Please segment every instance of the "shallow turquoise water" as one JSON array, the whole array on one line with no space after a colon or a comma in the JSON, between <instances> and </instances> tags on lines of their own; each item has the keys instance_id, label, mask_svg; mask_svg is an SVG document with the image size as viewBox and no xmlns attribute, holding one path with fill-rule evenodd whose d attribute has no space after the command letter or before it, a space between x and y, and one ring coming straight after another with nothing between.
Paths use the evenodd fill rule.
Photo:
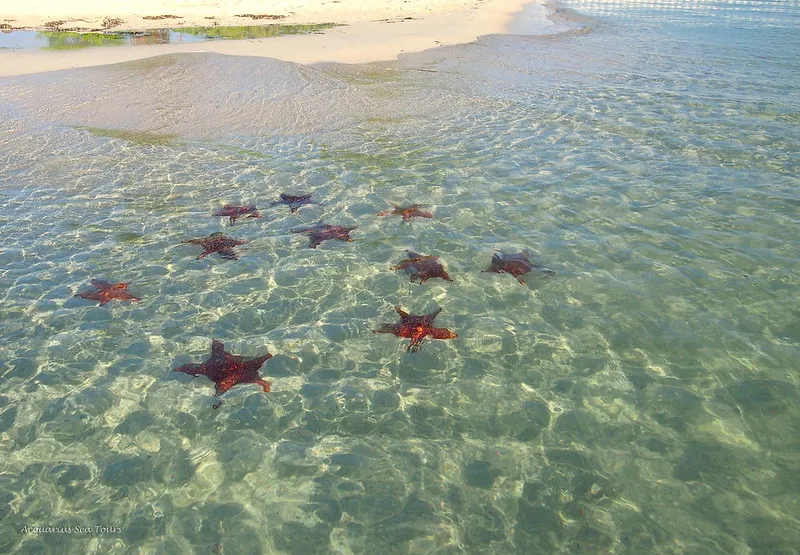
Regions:
<instances>
[{"instance_id":1,"label":"shallow turquoise water","mask_svg":"<svg viewBox=\"0 0 800 555\"><path fill-rule=\"evenodd\" d=\"M574 1L561 5L585 16L589 29L551 36L498 36L385 64L301 67L267 60L193 55L0 81L2 93L0 292L0 551L32 552L539 553L795 553L800 542L797 440L800 312L794 302L800 280L798 166L798 6L793 3L615 3ZM208 357L212 337L244 357L274 353L263 369L274 391L237 385L215 411L211 381L170 372L175 366ZM436 323L460 334L454 341L427 340L418 354L405 353L407 341L370 331L395 319L394 304L419 314L443 307ZM513 253L525 247L556 276L530 275L525 288L508 275L483 274L494 248ZM417 284L390 270L407 248L438 255L455 281ZM198 249L179 242L217 231L248 241L237 261L195 260ZM100 306L74 297L94 277L128 282L141 303ZM314 251L290 228L319 221L358 226L352 243L326 242ZM224 203L257 203L264 217L228 227L210 212ZM426 202L437 218L408 223L375 214L397 202ZM283 191L309 191L322 203L296 212L268 205ZM73 527L73 533L25 531L24 526Z\"/></svg>"}]
</instances>

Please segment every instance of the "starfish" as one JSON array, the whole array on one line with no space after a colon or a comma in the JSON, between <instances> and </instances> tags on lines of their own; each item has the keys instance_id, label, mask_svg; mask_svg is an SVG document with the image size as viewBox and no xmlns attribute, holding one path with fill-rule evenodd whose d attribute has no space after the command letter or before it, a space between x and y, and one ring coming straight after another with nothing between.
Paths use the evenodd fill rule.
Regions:
<instances>
[{"instance_id":1,"label":"starfish","mask_svg":"<svg viewBox=\"0 0 800 555\"><path fill-rule=\"evenodd\" d=\"M445 270L442 264L438 262L439 256L423 255L410 250L406 250L408 258L400 261L398 265L390 268L394 270L410 270L411 274L410 280L414 282L417 278L422 284L430 278L438 277L448 281L453 281Z\"/></svg>"},{"instance_id":2,"label":"starfish","mask_svg":"<svg viewBox=\"0 0 800 555\"><path fill-rule=\"evenodd\" d=\"M196 258L201 259L214 252L218 252L223 259L234 260L238 258L236 254L233 250L233 247L247 243L244 241L230 238L219 232L215 232L207 237L182 241L182 243L186 243L199 245L204 248L204 252Z\"/></svg>"},{"instance_id":3,"label":"starfish","mask_svg":"<svg viewBox=\"0 0 800 555\"><path fill-rule=\"evenodd\" d=\"M398 214L402 216L404 223L414 217L433 218L433 214L428 211L419 210L426 205L413 204L407 207L402 207L395 204L391 203L394 209L380 212L376 215L383 216L393 214Z\"/></svg>"},{"instance_id":4,"label":"starfish","mask_svg":"<svg viewBox=\"0 0 800 555\"><path fill-rule=\"evenodd\" d=\"M136 302L142 299L128 293L127 289L129 282L113 284L105 280L96 279L92 279L91 283L98 291L86 291L78 293L75 296L87 299L99 301L101 306L113 299L123 300L129 300Z\"/></svg>"},{"instance_id":5,"label":"starfish","mask_svg":"<svg viewBox=\"0 0 800 555\"><path fill-rule=\"evenodd\" d=\"M437 328L433 327L434 318L443 310L440 308L427 315L410 315L398 306L394 307L400 317L402 322L395 324L381 324L380 328L372 331L375 333L390 333L400 337L409 338L412 340L406 350L413 352L417 352L421 347L422 342L425 337L431 337L437 339L447 339L458 338L457 334L445 328Z\"/></svg>"},{"instance_id":6,"label":"starfish","mask_svg":"<svg viewBox=\"0 0 800 555\"><path fill-rule=\"evenodd\" d=\"M482 272L508 273L514 276L520 284L525 285L525 281L522 277L534 268L542 268L530 262L531 253L527 249L515 254L506 254L495 252L492 257L490 267ZM541 270L550 276L556 274L552 270L546 269Z\"/></svg>"},{"instance_id":7,"label":"starfish","mask_svg":"<svg viewBox=\"0 0 800 555\"><path fill-rule=\"evenodd\" d=\"M269 392L271 384L261 378L258 371L261 366L274 355L268 353L263 356L246 360L241 356L225 352L224 345L220 340L212 339L211 358L202 363L189 363L173 369L173 371L185 373L193 376L204 375L216 383L215 395L218 396L224 393L234 386L240 383L254 383L260 385L264 392ZM219 404L213 407L217 408Z\"/></svg>"},{"instance_id":8,"label":"starfish","mask_svg":"<svg viewBox=\"0 0 800 555\"><path fill-rule=\"evenodd\" d=\"M316 248L322 241L330 239L337 239L341 241L352 242L353 240L349 235L350 231L357 229L358 226L349 227L325 224L320 222L310 227L295 228L289 231L293 233L303 233L309 235L310 239L309 248Z\"/></svg>"},{"instance_id":9,"label":"starfish","mask_svg":"<svg viewBox=\"0 0 800 555\"><path fill-rule=\"evenodd\" d=\"M273 206L281 204L285 204L289 206L292 213L296 212L302 205L311 204L319 204L311 200L311 194L290 195L282 192L280 195L281 200L279 201L272 202Z\"/></svg>"},{"instance_id":10,"label":"starfish","mask_svg":"<svg viewBox=\"0 0 800 555\"><path fill-rule=\"evenodd\" d=\"M231 226L234 225L236 219L241 216L245 215L249 218L259 218L260 214L255 205L240 206L228 205L226 204L221 208L214 211L212 216L229 217L229 222Z\"/></svg>"}]
</instances>

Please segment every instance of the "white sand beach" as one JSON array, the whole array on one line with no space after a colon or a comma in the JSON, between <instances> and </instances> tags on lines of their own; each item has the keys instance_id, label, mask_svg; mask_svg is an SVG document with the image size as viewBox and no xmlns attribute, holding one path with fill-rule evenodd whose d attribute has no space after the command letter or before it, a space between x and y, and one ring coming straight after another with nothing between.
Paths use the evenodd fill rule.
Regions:
<instances>
[{"instance_id":1,"label":"white sand beach","mask_svg":"<svg viewBox=\"0 0 800 555\"><path fill-rule=\"evenodd\" d=\"M523 0L276 0L269 2L253 0L122 0L111 3L98 0L83 0L67 3L57 0L32 0L4 7L0 14L0 23L5 31L15 29L103 31L108 32L196 26L238 26L242 25L335 23L340 25L322 33L247 40L221 40L187 44L166 44L108 48L100 47L69 51L12 50L0 52L0 77L114 63L178 52L213 52L231 55L261 56L301 63L328 61L350 63L390 60L405 52L414 52L446 45L471 42L481 35L509 32L511 22L530 2ZM536 24L549 25L543 4Z\"/></svg>"}]
</instances>

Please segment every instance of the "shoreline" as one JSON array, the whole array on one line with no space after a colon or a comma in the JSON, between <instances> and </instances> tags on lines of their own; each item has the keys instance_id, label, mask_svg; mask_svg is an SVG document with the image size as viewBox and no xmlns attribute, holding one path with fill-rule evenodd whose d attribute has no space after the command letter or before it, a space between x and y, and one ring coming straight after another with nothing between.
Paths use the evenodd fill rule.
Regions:
<instances>
[{"instance_id":1,"label":"shoreline","mask_svg":"<svg viewBox=\"0 0 800 555\"><path fill-rule=\"evenodd\" d=\"M328 8L324 6L341 6L344 2L323 5L318 1L304 4L325 8L289 14L278 20L265 17L240 23L236 25L333 23L340 25L320 33L281 36L262 39L222 40L176 44L93 47L69 51L16 50L0 51L0 77L22 75L124 62L172 53L206 52L240 56L257 56L304 64L320 62L361 63L395 60L402 53L416 52L447 45L469 43L483 35L519 32L519 22L512 27L512 22L524 13L524 25L542 33L555 24L548 16L549 9L543 0L492 0L463 2L443 0L437 4L426 3L427 13L419 0L412 0L391 8L388 0L373 9L362 0L349 3L348 7ZM158 12L179 16L181 0L163 3ZM166 22L175 19L146 19L157 28L163 28ZM215 21L222 25L226 20L217 1L218 10ZM51 17L46 10L41 10L37 21ZM193 16L181 18L187 24L197 20ZM121 31L120 27L106 29L106 32ZM45 5L53 0L38 0ZM12 18L0 15L0 21ZM80 14L81 6L73 11ZM180 26L169 26L179 31ZM85 0L86 5L94 0Z\"/></svg>"}]
</instances>

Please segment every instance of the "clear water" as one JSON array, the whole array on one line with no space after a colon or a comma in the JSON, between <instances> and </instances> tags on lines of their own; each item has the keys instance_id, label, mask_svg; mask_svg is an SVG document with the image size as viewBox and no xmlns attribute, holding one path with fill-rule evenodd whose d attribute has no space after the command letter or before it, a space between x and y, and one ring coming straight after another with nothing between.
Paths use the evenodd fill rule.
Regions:
<instances>
[{"instance_id":1,"label":"clear water","mask_svg":"<svg viewBox=\"0 0 800 555\"><path fill-rule=\"evenodd\" d=\"M560 5L584 18L589 28L551 36L489 36L474 44L422 53L387 64L298 66L269 60L188 55L0 81L0 192L4 209L0 216L0 552L256 553L797 553L800 537L798 362L800 351L799 157L800 7L794 2L574 2ZM215 411L211 381L170 372L177 365L206 359L214 337L242 356L275 353L263 370L274 391L240 384ZM407 341L370 331L395 319L394 304L418 314L442 307L437 323L460 334L454 341L428 340L416 355L405 352ZM556 276L530 275L524 288L508 275L483 273L495 248L511 253L528 247ZM390 270L407 248L438 255L455 281L417 284ZM238 261L196 260L197 248L179 243L217 230L247 241ZM93 277L128 282L141 303L97 305L74 297ZM326 242L314 251L290 228L319 221L357 226L354 243ZM228 227L210 213L224 203L256 203L265 217ZM375 214L395 202L426 202L437 218L408 223ZM309 191L322 203L291 215L285 206L269 207L282 191ZM62 531L32 531L23 527L62 527Z\"/></svg>"}]
</instances>

